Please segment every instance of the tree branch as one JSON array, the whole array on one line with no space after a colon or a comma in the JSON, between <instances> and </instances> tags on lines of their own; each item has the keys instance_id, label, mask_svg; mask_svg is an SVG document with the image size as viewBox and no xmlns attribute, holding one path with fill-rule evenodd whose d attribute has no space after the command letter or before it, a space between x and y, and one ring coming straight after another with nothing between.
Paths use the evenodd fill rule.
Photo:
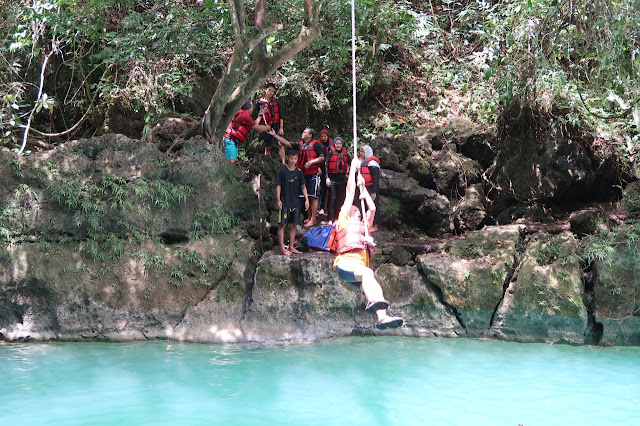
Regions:
<instances>
[{"instance_id":1,"label":"tree branch","mask_svg":"<svg viewBox=\"0 0 640 426\"><path fill-rule=\"evenodd\" d=\"M46 70L46 66L51 56L55 54L57 50L57 46L55 42L56 41L52 41L52 46L51 50L45 57L42 63L40 75L40 82L38 92L36 99L35 104L30 113L27 122L23 136L23 140L20 148L17 153L18 155L22 154L26 145L32 119L36 112L38 103L42 96L44 81L44 75Z\"/></svg>"},{"instance_id":2,"label":"tree branch","mask_svg":"<svg viewBox=\"0 0 640 426\"><path fill-rule=\"evenodd\" d=\"M56 137L64 136L71 133L75 132L86 119L88 118L95 101L98 91L96 91L90 101L89 107L85 113L75 125L68 129L64 131L57 133L47 133L41 132L36 129L31 129L32 132L38 134L39 136L51 138ZM114 64L110 64L102 75L101 79L105 77L113 65Z\"/></svg>"}]
</instances>

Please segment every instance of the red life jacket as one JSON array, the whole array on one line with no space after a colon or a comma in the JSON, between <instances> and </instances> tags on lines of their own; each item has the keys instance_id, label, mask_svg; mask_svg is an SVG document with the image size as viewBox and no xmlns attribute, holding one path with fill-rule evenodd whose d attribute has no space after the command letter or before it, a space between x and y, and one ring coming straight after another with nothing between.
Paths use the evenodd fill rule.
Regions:
<instances>
[{"instance_id":1,"label":"red life jacket","mask_svg":"<svg viewBox=\"0 0 640 426\"><path fill-rule=\"evenodd\" d=\"M363 177L365 181L365 186L368 187L372 186L374 184L373 179L373 177L369 169L369 161L376 161L380 166L380 161L376 156L372 156L372 157L366 159L361 162L361 167L360 172Z\"/></svg>"},{"instance_id":2,"label":"red life jacket","mask_svg":"<svg viewBox=\"0 0 640 426\"><path fill-rule=\"evenodd\" d=\"M246 125L238 120L239 116L242 114L249 115L246 111L242 110L238 110L231 122L227 128L224 137L237 143L244 143L245 140L251 129L250 127L246 127Z\"/></svg>"},{"instance_id":3,"label":"red life jacket","mask_svg":"<svg viewBox=\"0 0 640 426\"><path fill-rule=\"evenodd\" d=\"M320 164L313 164L307 169L304 168L304 165L308 162L318 158L318 156L315 149L315 145L318 144L323 145L317 140L313 140L306 144L302 141L299 142L299 152L298 161L296 165L299 169L303 171L303 175L306 176L316 174L318 174L320 168Z\"/></svg>"},{"instance_id":4,"label":"red life jacket","mask_svg":"<svg viewBox=\"0 0 640 426\"><path fill-rule=\"evenodd\" d=\"M328 162L327 173L336 174L346 174L347 172L349 158L346 149L343 147L340 152L334 149L330 149L328 156Z\"/></svg>"},{"instance_id":5,"label":"red life jacket","mask_svg":"<svg viewBox=\"0 0 640 426\"><path fill-rule=\"evenodd\" d=\"M266 106L263 118L266 125L276 124L280 124L280 118L279 103L275 96L270 99L270 101L265 98L260 98L258 102L259 107Z\"/></svg>"},{"instance_id":6,"label":"red life jacket","mask_svg":"<svg viewBox=\"0 0 640 426\"><path fill-rule=\"evenodd\" d=\"M325 158L326 158L328 153L334 146L333 140L334 139L330 138L326 141L328 142L325 144L320 141L321 146L322 146Z\"/></svg>"},{"instance_id":7,"label":"red life jacket","mask_svg":"<svg viewBox=\"0 0 640 426\"><path fill-rule=\"evenodd\" d=\"M361 222L357 222L354 220L349 220L347 226L341 229L336 228L337 250L338 254L342 254L352 250L363 250L368 248L364 240L364 224Z\"/></svg>"}]
</instances>

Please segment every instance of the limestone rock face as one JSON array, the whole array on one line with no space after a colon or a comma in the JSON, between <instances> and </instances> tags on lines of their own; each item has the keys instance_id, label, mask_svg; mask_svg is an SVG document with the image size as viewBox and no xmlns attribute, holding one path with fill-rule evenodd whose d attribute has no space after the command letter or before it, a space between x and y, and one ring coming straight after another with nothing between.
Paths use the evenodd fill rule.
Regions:
<instances>
[{"instance_id":1,"label":"limestone rock face","mask_svg":"<svg viewBox=\"0 0 640 426\"><path fill-rule=\"evenodd\" d=\"M603 212L595 207L574 212L570 216L570 226L573 233L580 237L596 233L599 228L604 226L605 220Z\"/></svg>"},{"instance_id":2,"label":"limestone rock face","mask_svg":"<svg viewBox=\"0 0 640 426\"><path fill-rule=\"evenodd\" d=\"M502 142L501 148L496 158L496 163L491 179L495 184L498 191L496 206L516 200L563 201L597 199L605 196L607 185L614 185L614 180L610 173L613 169L604 164L605 160L594 157L582 141L552 137L552 135L541 141L526 139L507 139Z\"/></svg>"},{"instance_id":3,"label":"limestone rock face","mask_svg":"<svg viewBox=\"0 0 640 426\"><path fill-rule=\"evenodd\" d=\"M455 145L451 144L447 144L443 149L436 151L431 155L434 163L434 178L436 189L440 194L463 194L468 185L480 182L481 169L478 163L457 153Z\"/></svg>"},{"instance_id":4,"label":"limestone rock face","mask_svg":"<svg viewBox=\"0 0 640 426\"><path fill-rule=\"evenodd\" d=\"M311 254L303 256L288 256L269 254L261 259L257 267L254 286L250 296L252 300L242 324L246 331L248 340L255 341L286 340L310 340L350 334L357 328L371 328L375 322L373 316L364 313L364 299L359 292L338 280L337 275L332 269L333 256L322 254Z\"/></svg>"},{"instance_id":5,"label":"limestone rock face","mask_svg":"<svg viewBox=\"0 0 640 426\"><path fill-rule=\"evenodd\" d=\"M333 256L315 253L287 257L269 251L275 232L276 201L273 183L279 160L255 154L248 169L251 183L239 168L229 167L219 149L200 138L191 139L176 158L168 158L158 149L159 139L152 143L111 134L62 144L51 151L20 157L0 147L0 340L38 339L123 341L162 338L200 342L301 341L355 334L377 335L374 316L364 313L365 299L358 289L339 281L331 267ZM381 162L381 231L373 235L382 241L373 260L375 274L391 304L391 313L405 317L405 327L381 333L398 335L492 337L505 340L570 343L640 344L637 230L629 226L609 241L608 257L597 251L581 258L594 259L589 265L579 264L577 237L614 228L590 213L573 215L570 234L565 223L480 227L501 221L496 211L502 212L507 221L521 217L513 200L562 201L610 186L607 159L598 159L584 143L549 138L535 142L503 141L496 155L488 142L492 138L468 122L458 120L445 128L433 128L416 135L384 136L371 143ZM638 184L630 183L625 189L625 205L632 215L636 211ZM174 123L155 136L169 138L181 127ZM476 180L484 168L489 167L487 187ZM484 191L490 191L492 209L485 204ZM533 203L531 208L543 213L547 206Z\"/></svg>"},{"instance_id":6,"label":"limestone rock face","mask_svg":"<svg viewBox=\"0 0 640 426\"><path fill-rule=\"evenodd\" d=\"M427 132L414 136L408 135L380 137L375 139L370 143L375 155L381 159L381 167L387 169L407 175L416 181L420 186L433 189L433 162L431 158L432 150L430 142L429 142L433 135Z\"/></svg>"},{"instance_id":7,"label":"limestone rock face","mask_svg":"<svg viewBox=\"0 0 640 426\"><path fill-rule=\"evenodd\" d=\"M457 233L462 233L468 231L473 231L481 228L487 215L485 208L485 196L481 184L474 184L467 188L463 197L454 208L452 213L453 225Z\"/></svg>"},{"instance_id":8,"label":"limestone rock face","mask_svg":"<svg viewBox=\"0 0 640 426\"><path fill-rule=\"evenodd\" d=\"M382 331L375 329L375 316L364 312L366 301L360 290L339 280L331 267L334 257L326 254L314 254L302 256L284 256L271 254L262 258L256 271L255 284L251 293L251 303L242 324L248 340L255 341L286 340L305 340L355 334L395 334L421 336L456 336L465 334L453 311L439 300L436 289L428 283L416 268L384 264L376 270L375 275L391 305L390 314L404 316L406 324L402 329Z\"/></svg>"},{"instance_id":9,"label":"limestone rock face","mask_svg":"<svg viewBox=\"0 0 640 426\"><path fill-rule=\"evenodd\" d=\"M502 298L504 284L512 270L517 252L521 229L517 226L500 228L491 227L468 234L465 239L456 239L449 242L441 252L429 253L418 257L418 265L428 281L441 290L444 303L456 312L468 335L476 337L481 336L491 325L493 313Z\"/></svg>"},{"instance_id":10,"label":"limestone rock face","mask_svg":"<svg viewBox=\"0 0 640 426\"><path fill-rule=\"evenodd\" d=\"M564 232L558 235L552 235L541 232L532 237L523 255L514 277L509 284L503 300L496 313L496 320L491 330L501 338L524 342L535 342L544 341L552 343L584 344L588 320L583 285L581 279L581 269L577 252L577 241L570 232Z\"/></svg>"},{"instance_id":11,"label":"limestone rock face","mask_svg":"<svg viewBox=\"0 0 640 426\"><path fill-rule=\"evenodd\" d=\"M394 315L401 315L405 321L404 332L411 335L422 336L435 336L454 337L467 335L466 331L455 315L455 311L448 306L443 304L439 289L431 284L421 272L415 267L403 267L387 263L378 268L375 275L382 287L385 296L391 305L390 312Z\"/></svg>"},{"instance_id":12,"label":"limestone rock face","mask_svg":"<svg viewBox=\"0 0 640 426\"><path fill-rule=\"evenodd\" d=\"M604 260L597 259L594 263L594 267L596 279L594 283L595 309L595 319L603 325L603 334L599 342L604 345L640 345L640 266L637 256L637 243L628 241L621 236L622 244L615 246L615 254Z\"/></svg>"},{"instance_id":13,"label":"limestone rock face","mask_svg":"<svg viewBox=\"0 0 640 426\"><path fill-rule=\"evenodd\" d=\"M382 169L380 183L382 198L392 198L398 201L398 215L402 218L402 222L414 225L425 231L429 235L437 235L447 231L449 227L449 217L451 213L451 209L449 200L435 191L421 186L412 178L403 173ZM390 208L387 204L382 210L383 215L388 214Z\"/></svg>"},{"instance_id":14,"label":"limestone rock face","mask_svg":"<svg viewBox=\"0 0 640 426\"><path fill-rule=\"evenodd\" d=\"M232 341L243 340L243 335L237 332L243 313L244 299L253 279L255 242L233 235L205 238L180 246L165 247L148 243L127 243L122 257L91 260L78 253L73 243L31 243L0 249L0 337L9 340L33 339L38 340L99 340L122 341L161 338L196 341Z\"/></svg>"}]
</instances>

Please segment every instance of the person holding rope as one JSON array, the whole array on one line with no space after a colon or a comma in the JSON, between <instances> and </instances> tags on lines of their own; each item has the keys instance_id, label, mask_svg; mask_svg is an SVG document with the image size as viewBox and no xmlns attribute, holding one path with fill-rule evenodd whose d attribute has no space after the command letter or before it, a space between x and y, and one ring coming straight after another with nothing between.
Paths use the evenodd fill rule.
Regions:
<instances>
[{"instance_id":1,"label":"person holding rope","mask_svg":"<svg viewBox=\"0 0 640 426\"><path fill-rule=\"evenodd\" d=\"M265 125L269 125L278 135L283 136L284 134L284 121L279 100L275 97L276 85L270 82L265 85L265 93L264 97L259 99L258 102L259 111L262 111L262 117L259 116L257 121L260 125L261 117ZM265 146L264 155L269 157L272 144L278 144L279 156L283 164L286 164L285 153L285 147L279 143L274 141L274 139L268 131L263 134Z\"/></svg>"},{"instance_id":2,"label":"person holding rope","mask_svg":"<svg viewBox=\"0 0 640 426\"><path fill-rule=\"evenodd\" d=\"M368 208L363 222L358 207L353 205L356 188L356 171L360 165L359 158L354 158L350 168L345 197L336 225L337 247L338 255L333 264L333 269L337 271L338 276L341 280L361 289L367 301L365 312L376 314L377 318L376 328L380 329L397 328L402 326L403 318L387 315L389 304L384 298L382 288L375 278L373 270L369 267L373 241L367 232L372 226L376 209L373 201L364 184L364 178L359 174L358 181L361 198Z\"/></svg>"}]
</instances>

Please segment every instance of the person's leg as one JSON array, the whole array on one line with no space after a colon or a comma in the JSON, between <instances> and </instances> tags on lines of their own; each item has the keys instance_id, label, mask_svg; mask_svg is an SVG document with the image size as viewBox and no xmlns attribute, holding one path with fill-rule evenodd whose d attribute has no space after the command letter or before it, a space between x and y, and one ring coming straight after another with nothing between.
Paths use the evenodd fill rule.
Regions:
<instances>
[{"instance_id":1,"label":"person's leg","mask_svg":"<svg viewBox=\"0 0 640 426\"><path fill-rule=\"evenodd\" d=\"M265 144L264 154L265 156L269 156L273 140L273 137L269 134L267 132L263 132L264 146Z\"/></svg>"},{"instance_id":2,"label":"person's leg","mask_svg":"<svg viewBox=\"0 0 640 426\"><path fill-rule=\"evenodd\" d=\"M344 202L346 194L346 182L343 183L335 184L336 188L336 197L335 206L337 206L337 208L334 213L335 215L335 220L337 219L339 212L340 209Z\"/></svg>"},{"instance_id":3,"label":"person's leg","mask_svg":"<svg viewBox=\"0 0 640 426\"><path fill-rule=\"evenodd\" d=\"M380 195L378 192L374 201L374 204L376 208L375 216L374 217L372 229L369 231L373 232L377 232L378 230L379 220L380 216L380 212L379 203Z\"/></svg>"},{"instance_id":4,"label":"person's leg","mask_svg":"<svg viewBox=\"0 0 640 426\"><path fill-rule=\"evenodd\" d=\"M296 227L300 222L300 209L291 209L289 212L289 224L290 228L289 233L289 249L291 253L300 254L301 252L295 248L296 232Z\"/></svg>"},{"instance_id":5,"label":"person's leg","mask_svg":"<svg viewBox=\"0 0 640 426\"><path fill-rule=\"evenodd\" d=\"M227 160L233 164L237 164L238 150L238 148L235 142L225 138L225 156Z\"/></svg>"},{"instance_id":6,"label":"person's leg","mask_svg":"<svg viewBox=\"0 0 640 426\"><path fill-rule=\"evenodd\" d=\"M317 221L316 219L318 206L318 175L312 175L304 177L307 185L307 191L310 203L309 214L309 218L304 224L305 227L310 227L315 225Z\"/></svg>"},{"instance_id":7,"label":"person's leg","mask_svg":"<svg viewBox=\"0 0 640 426\"><path fill-rule=\"evenodd\" d=\"M325 205L327 192L326 179L326 173L323 171L320 178L320 191L318 201L318 214L323 215L325 214Z\"/></svg>"},{"instance_id":8,"label":"person's leg","mask_svg":"<svg viewBox=\"0 0 640 426\"><path fill-rule=\"evenodd\" d=\"M308 227L314 226L317 222L316 218L317 214L318 204L318 199L316 198L311 198L310 201L310 210L309 219L305 226Z\"/></svg>"},{"instance_id":9,"label":"person's leg","mask_svg":"<svg viewBox=\"0 0 640 426\"><path fill-rule=\"evenodd\" d=\"M285 147L279 141L278 144L279 156L283 164L286 164L285 151Z\"/></svg>"},{"instance_id":10,"label":"person's leg","mask_svg":"<svg viewBox=\"0 0 640 426\"><path fill-rule=\"evenodd\" d=\"M285 228L290 219L290 211L288 207L283 205L279 212L278 217L278 228L277 233L280 253L284 255L290 255L292 252L284 247L284 236Z\"/></svg>"},{"instance_id":11,"label":"person's leg","mask_svg":"<svg viewBox=\"0 0 640 426\"><path fill-rule=\"evenodd\" d=\"M402 326L404 320L400 317L395 317L387 315L388 302L384 300L381 287L375 279L373 272L371 269L359 263L346 260L341 260L337 266L338 275L341 280L360 287L364 294L367 301L367 312L371 312L375 311L378 322L375 327L380 329L395 328Z\"/></svg>"},{"instance_id":12,"label":"person's leg","mask_svg":"<svg viewBox=\"0 0 640 426\"><path fill-rule=\"evenodd\" d=\"M291 253L289 250L285 249L284 244L284 237L285 225L279 225L277 231L279 247L280 253L284 255L290 255Z\"/></svg>"},{"instance_id":13,"label":"person's leg","mask_svg":"<svg viewBox=\"0 0 640 426\"><path fill-rule=\"evenodd\" d=\"M295 248L296 232L296 227L293 223L288 226L290 227L289 234L289 249L291 253L297 254L301 254L301 252Z\"/></svg>"},{"instance_id":14,"label":"person's leg","mask_svg":"<svg viewBox=\"0 0 640 426\"><path fill-rule=\"evenodd\" d=\"M336 201L337 199L337 193L336 184L332 182L328 189L328 199L327 206L328 214L327 219L333 223L337 218L336 208L340 208Z\"/></svg>"}]
</instances>

